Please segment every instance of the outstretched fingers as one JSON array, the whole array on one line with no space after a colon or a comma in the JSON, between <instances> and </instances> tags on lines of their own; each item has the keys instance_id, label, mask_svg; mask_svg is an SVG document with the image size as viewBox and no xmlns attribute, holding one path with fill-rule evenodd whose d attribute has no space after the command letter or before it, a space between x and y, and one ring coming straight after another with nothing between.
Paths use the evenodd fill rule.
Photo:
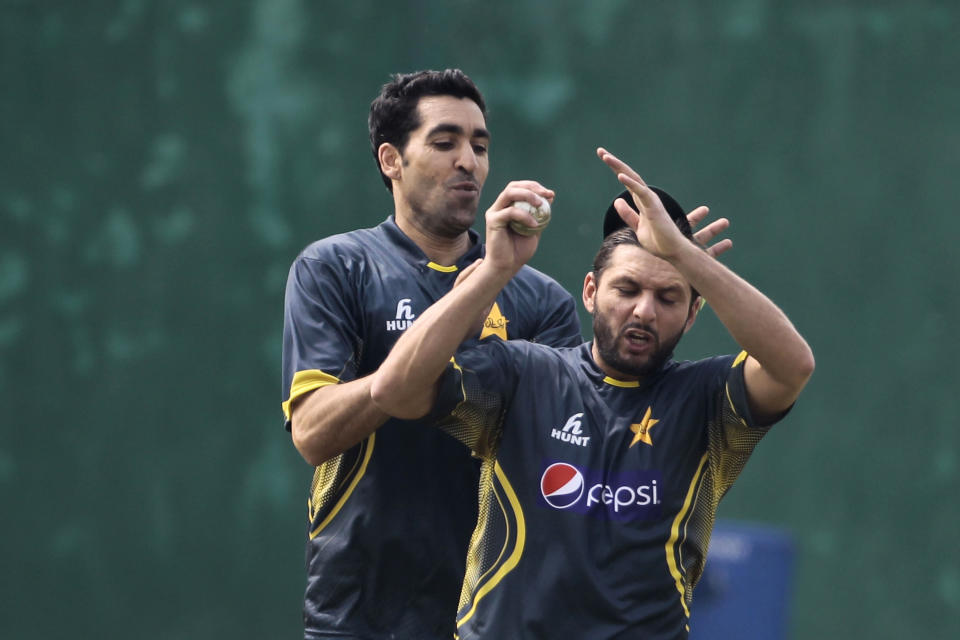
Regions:
<instances>
[{"instance_id":1,"label":"outstretched fingers","mask_svg":"<svg viewBox=\"0 0 960 640\"><path fill-rule=\"evenodd\" d=\"M641 184L645 187L647 186L639 174L626 163L621 160L613 154L605 149L601 147L597 149L597 156L616 174L625 174Z\"/></svg>"},{"instance_id":2,"label":"outstretched fingers","mask_svg":"<svg viewBox=\"0 0 960 640\"><path fill-rule=\"evenodd\" d=\"M693 238L698 244L706 249L709 255L715 258L732 248L732 240L728 239L721 240L712 245L708 246L715 238L729 228L730 223L727 218L721 218L712 222L700 230L694 233ZM705 219L709 212L708 207L702 206L696 208L687 215L691 228L695 228Z\"/></svg>"},{"instance_id":3,"label":"outstretched fingers","mask_svg":"<svg viewBox=\"0 0 960 640\"><path fill-rule=\"evenodd\" d=\"M695 232L693 235L694 240L700 245L705 246L717 236L724 232L729 226L729 220L725 218L721 218L712 222L703 228ZM692 219L693 213L687 215L693 229L699 223Z\"/></svg>"},{"instance_id":4,"label":"outstretched fingers","mask_svg":"<svg viewBox=\"0 0 960 640\"><path fill-rule=\"evenodd\" d=\"M628 227L633 230L636 231L640 223L640 215L622 198L617 198L614 202L614 207L621 218Z\"/></svg>"},{"instance_id":5,"label":"outstretched fingers","mask_svg":"<svg viewBox=\"0 0 960 640\"><path fill-rule=\"evenodd\" d=\"M728 239L723 239L712 245L706 249L707 253L714 258L718 257L722 254L731 249L733 245L732 240Z\"/></svg>"},{"instance_id":6,"label":"outstretched fingers","mask_svg":"<svg viewBox=\"0 0 960 640\"><path fill-rule=\"evenodd\" d=\"M663 209L663 205L656 193L649 189L645 182L641 179L622 172L617 174L618 179L631 193L639 209L649 216L652 211L659 209Z\"/></svg>"},{"instance_id":7,"label":"outstretched fingers","mask_svg":"<svg viewBox=\"0 0 960 640\"><path fill-rule=\"evenodd\" d=\"M687 214L687 219L692 229L695 229L706 218L709 213L709 208L705 206L700 206Z\"/></svg>"}]
</instances>

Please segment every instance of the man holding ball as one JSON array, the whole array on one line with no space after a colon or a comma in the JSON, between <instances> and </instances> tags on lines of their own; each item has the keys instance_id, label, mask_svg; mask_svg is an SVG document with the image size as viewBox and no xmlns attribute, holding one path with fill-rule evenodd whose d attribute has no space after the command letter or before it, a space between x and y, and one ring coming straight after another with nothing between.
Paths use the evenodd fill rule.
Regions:
<instances>
[{"instance_id":1,"label":"man holding ball","mask_svg":"<svg viewBox=\"0 0 960 640\"><path fill-rule=\"evenodd\" d=\"M305 638L430 640L451 638L469 537L477 518L478 464L464 447L445 434L416 423L390 419L369 402L370 378L396 341L429 306L450 290L461 271L483 255L484 247L471 227L489 168L490 133L487 128L484 99L472 81L459 70L420 72L394 76L370 105L369 124L371 151L395 206L381 225L327 238L307 246L291 267L286 290L283 345L283 413L295 446L315 471L308 498L307 539L307 584L304 606ZM574 301L553 279L524 266L497 296L476 340L522 338L559 347L582 343ZM492 206L500 210L518 201L537 208L553 199L555 193L532 179L509 182Z\"/></svg>"}]
</instances>

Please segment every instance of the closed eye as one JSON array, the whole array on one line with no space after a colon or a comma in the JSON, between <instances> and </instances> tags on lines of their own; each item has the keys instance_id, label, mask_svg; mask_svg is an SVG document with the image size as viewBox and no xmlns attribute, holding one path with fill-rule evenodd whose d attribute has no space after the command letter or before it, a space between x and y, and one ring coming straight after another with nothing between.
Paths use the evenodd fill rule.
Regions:
<instances>
[{"instance_id":1,"label":"closed eye","mask_svg":"<svg viewBox=\"0 0 960 640\"><path fill-rule=\"evenodd\" d=\"M672 287L659 293L658 297L663 304L668 305L673 305L679 303L682 299L682 293L675 288Z\"/></svg>"}]
</instances>

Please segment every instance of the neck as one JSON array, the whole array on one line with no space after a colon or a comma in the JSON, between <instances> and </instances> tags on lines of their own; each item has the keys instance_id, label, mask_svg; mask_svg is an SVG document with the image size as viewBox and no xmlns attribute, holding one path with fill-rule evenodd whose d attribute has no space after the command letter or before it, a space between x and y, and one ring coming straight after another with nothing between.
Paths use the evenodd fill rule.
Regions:
<instances>
[{"instance_id":1,"label":"neck","mask_svg":"<svg viewBox=\"0 0 960 640\"><path fill-rule=\"evenodd\" d=\"M470 236L465 231L454 237L443 236L417 223L415 216L405 215L398 209L395 216L397 225L424 253L431 261L443 266L448 266L452 265L471 248Z\"/></svg>"},{"instance_id":2,"label":"neck","mask_svg":"<svg viewBox=\"0 0 960 640\"><path fill-rule=\"evenodd\" d=\"M619 371L609 366L599 353L596 340L594 339L591 345L592 356L595 363L605 375L615 380L626 382L632 382L639 381L642 377L635 375L629 375Z\"/></svg>"}]
</instances>

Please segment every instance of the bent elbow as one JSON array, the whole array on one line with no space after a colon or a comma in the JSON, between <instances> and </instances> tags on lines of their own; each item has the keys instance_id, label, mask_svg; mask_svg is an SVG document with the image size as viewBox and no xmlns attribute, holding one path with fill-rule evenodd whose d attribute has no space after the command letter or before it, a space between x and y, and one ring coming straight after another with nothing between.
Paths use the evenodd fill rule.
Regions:
<instances>
[{"instance_id":1,"label":"bent elbow","mask_svg":"<svg viewBox=\"0 0 960 640\"><path fill-rule=\"evenodd\" d=\"M789 385L795 389L797 394L803 390L812 376L815 368L815 360L812 351L808 348L793 361L793 371L791 376Z\"/></svg>"},{"instance_id":2,"label":"bent elbow","mask_svg":"<svg viewBox=\"0 0 960 640\"><path fill-rule=\"evenodd\" d=\"M319 466L331 458L335 456L337 452L331 451L324 447L321 440L316 437L316 434L309 434L301 425L298 429L298 423L295 418L291 420L291 435L294 446L300 454L303 459L310 465L315 467Z\"/></svg>"},{"instance_id":3,"label":"bent elbow","mask_svg":"<svg viewBox=\"0 0 960 640\"><path fill-rule=\"evenodd\" d=\"M800 363L800 369L804 384L811 378L816 366L815 359L812 350L808 347L805 354Z\"/></svg>"},{"instance_id":4,"label":"bent elbow","mask_svg":"<svg viewBox=\"0 0 960 640\"><path fill-rule=\"evenodd\" d=\"M373 404L381 411L389 415L394 415L395 406L397 403L397 395L393 392L395 389L395 385L390 384L389 380L385 380L383 375L374 374L370 389L370 398Z\"/></svg>"}]
</instances>

